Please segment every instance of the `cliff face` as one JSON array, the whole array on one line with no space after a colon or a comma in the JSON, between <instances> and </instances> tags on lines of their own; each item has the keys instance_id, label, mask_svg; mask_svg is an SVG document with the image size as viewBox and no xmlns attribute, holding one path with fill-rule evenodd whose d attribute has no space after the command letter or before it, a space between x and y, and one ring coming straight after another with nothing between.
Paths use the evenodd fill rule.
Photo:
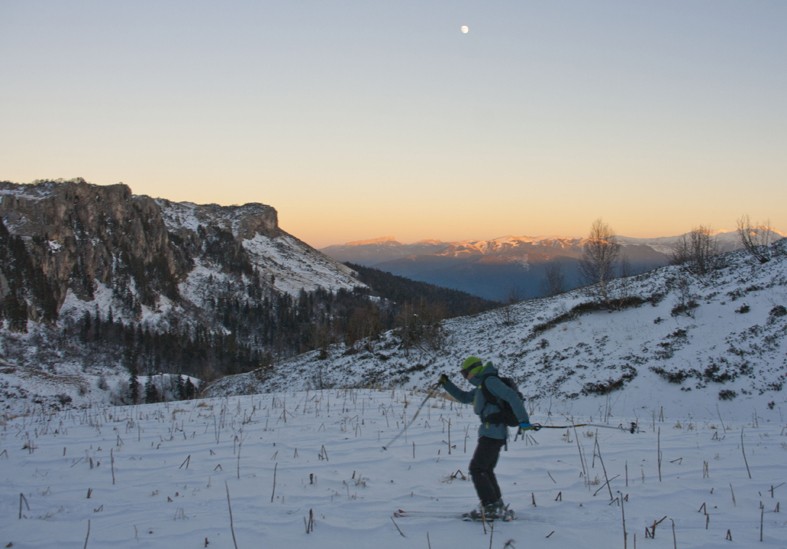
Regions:
<instances>
[{"instance_id":1,"label":"cliff face","mask_svg":"<svg viewBox=\"0 0 787 549\"><path fill-rule=\"evenodd\" d=\"M173 247L158 205L150 197L134 196L126 185L97 186L78 180L64 183L46 182L29 186L1 185L0 215L9 231L24 240L33 262L49 281L61 306L69 288L80 299L91 300L97 281L110 287L119 279L132 279L138 288L143 302L152 303L153 296L158 292L174 298L177 294L176 283L190 269L189 261Z\"/></svg>"},{"instance_id":2,"label":"cliff face","mask_svg":"<svg viewBox=\"0 0 787 549\"><path fill-rule=\"evenodd\" d=\"M0 269L0 292L11 293L10 279L43 278L54 298L58 313L64 305L97 301L96 308L105 308L107 299L114 312L133 321L140 320L145 307L156 313L162 305L201 309L212 291L207 281L223 280L222 292L232 285L242 288L250 283L266 286L257 292L295 293L301 290L348 288L360 285L348 269L280 230L275 208L261 204L227 206L180 203L134 195L126 185L98 186L78 179L69 181L46 181L28 185L0 182L0 218L11 239L23 242L33 274L10 273L12 267L21 268L22 259ZM318 265L323 278L303 279L298 263ZM37 318L35 303L28 303L29 318ZM98 302L97 292L105 301Z\"/></svg>"},{"instance_id":3,"label":"cliff face","mask_svg":"<svg viewBox=\"0 0 787 549\"><path fill-rule=\"evenodd\" d=\"M325 345L342 336L346 324L337 320L368 304L365 287L350 269L279 229L275 208L256 203L239 206L198 205L134 195L127 185L97 186L80 179L19 184L0 182L0 366L0 402L26 393L26 379L45 380L48 388L29 397L32 402L48 402L57 408L72 398L88 399L91 391L112 391L111 400L122 403L156 400L154 390L141 396L129 381L142 374L182 373L207 379L254 369L316 345L318 341ZM112 375L118 384L113 390L103 377Z\"/></svg>"}]
</instances>

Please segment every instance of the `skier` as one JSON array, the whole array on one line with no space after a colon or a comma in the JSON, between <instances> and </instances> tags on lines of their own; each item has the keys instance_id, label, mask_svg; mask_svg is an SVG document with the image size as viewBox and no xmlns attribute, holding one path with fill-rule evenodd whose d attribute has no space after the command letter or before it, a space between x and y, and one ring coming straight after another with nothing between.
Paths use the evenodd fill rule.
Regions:
<instances>
[{"instance_id":1,"label":"skier","mask_svg":"<svg viewBox=\"0 0 787 549\"><path fill-rule=\"evenodd\" d=\"M459 388L444 374L440 376L439 383L451 396L461 403L472 404L475 412L481 419L478 442L469 466L469 471L480 502L479 509L475 509L465 514L466 518L473 520L483 519L488 520L513 518L513 514L503 502L501 492L494 471L502 448L506 443L508 436L508 426L501 422L502 401L508 402L521 430L533 429L528 414L518 393L498 377L498 372L491 362L484 363L479 357L471 356L462 363L461 370L462 376L475 388L465 391Z\"/></svg>"}]
</instances>

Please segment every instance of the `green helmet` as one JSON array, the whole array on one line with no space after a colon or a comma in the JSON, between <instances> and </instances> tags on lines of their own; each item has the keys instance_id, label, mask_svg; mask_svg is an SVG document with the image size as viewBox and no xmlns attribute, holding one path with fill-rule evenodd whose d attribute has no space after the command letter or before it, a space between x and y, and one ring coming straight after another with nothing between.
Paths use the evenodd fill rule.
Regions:
<instances>
[{"instance_id":1,"label":"green helmet","mask_svg":"<svg viewBox=\"0 0 787 549\"><path fill-rule=\"evenodd\" d=\"M470 356L464 360L461 367L464 377L468 377L470 375L478 375L484 368L482 359L475 356Z\"/></svg>"}]
</instances>

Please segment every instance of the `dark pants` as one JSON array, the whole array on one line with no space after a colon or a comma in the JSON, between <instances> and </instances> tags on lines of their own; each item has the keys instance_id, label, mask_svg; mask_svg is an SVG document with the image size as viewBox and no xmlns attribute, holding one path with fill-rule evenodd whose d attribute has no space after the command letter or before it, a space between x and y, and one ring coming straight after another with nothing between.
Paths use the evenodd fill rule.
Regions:
<instances>
[{"instance_id":1,"label":"dark pants","mask_svg":"<svg viewBox=\"0 0 787 549\"><path fill-rule=\"evenodd\" d=\"M494 473L494 469L498 461L501 449L505 445L505 440L496 439L485 437L480 437L469 467L471 477L476 491L482 505L486 505L495 502L501 498L501 492Z\"/></svg>"}]
</instances>

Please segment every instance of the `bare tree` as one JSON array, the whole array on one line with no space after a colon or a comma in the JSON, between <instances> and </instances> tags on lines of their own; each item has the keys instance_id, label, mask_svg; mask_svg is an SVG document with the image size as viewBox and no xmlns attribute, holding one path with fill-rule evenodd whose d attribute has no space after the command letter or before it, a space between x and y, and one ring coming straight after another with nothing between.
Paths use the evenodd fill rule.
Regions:
<instances>
[{"instance_id":1,"label":"bare tree","mask_svg":"<svg viewBox=\"0 0 787 549\"><path fill-rule=\"evenodd\" d=\"M609 298L607 290L607 284L613 277L615 263L620 251L620 245L610 227L598 218L592 225L589 235L583 246L583 253L580 263L580 270L583 277L590 283L598 285L599 295L604 302L608 302Z\"/></svg>"},{"instance_id":2,"label":"bare tree","mask_svg":"<svg viewBox=\"0 0 787 549\"><path fill-rule=\"evenodd\" d=\"M771 253L770 246L774 234L769 221L767 221L763 224L753 226L748 215L744 215L737 221L737 229L742 246L756 259L761 263L767 263L771 258Z\"/></svg>"},{"instance_id":3,"label":"bare tree","mask_svg":"<svg viewBox=\"0 0 787 549\"><path fill-rule=\"evenodd\" d=\"M562 269L561 264L555 261L552 261L546 264L545 272L544 288L547 296L553 296L562 293L565 289L565 278Z\"/></svg>"},{"instance_id":4,"label":"bare tree","mask_svg":"<svg viewBox=\"0 0 787 549\"><path fill-rule=\"evenodd\" d=\"M683 265L691 272L696 275L704 275L715 269L718 265L718 244L709 227L700 226L683 235L674 246L672 258L673 264Z\"/></svg>"}]
</instances>

